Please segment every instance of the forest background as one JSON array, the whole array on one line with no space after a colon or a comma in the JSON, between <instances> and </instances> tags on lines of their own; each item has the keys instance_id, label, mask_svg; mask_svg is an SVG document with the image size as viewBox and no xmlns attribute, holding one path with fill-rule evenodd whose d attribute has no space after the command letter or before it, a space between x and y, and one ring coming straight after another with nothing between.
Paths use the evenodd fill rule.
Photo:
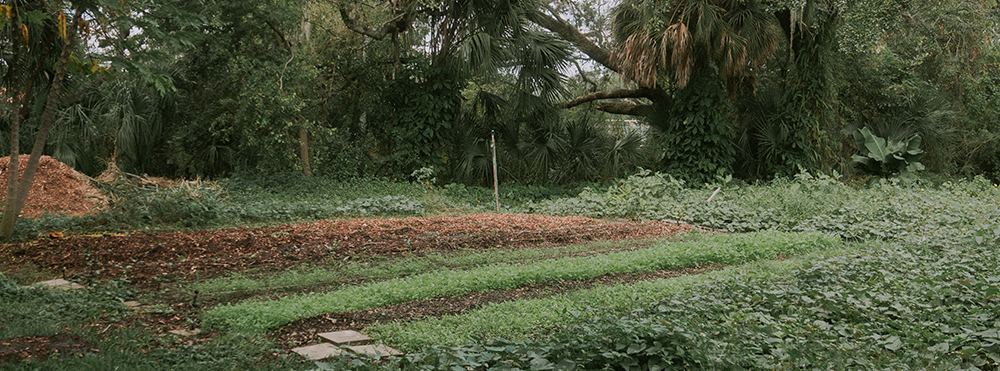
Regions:
<instances>
[{"instance_id":1,"label":"forest background","mask_svg":"<svg viewBox=\"0 0 1000 371\"><path fill-rule=\"evenodd\" d=\"M845 175L981 175L1000 181L1000 49L1000 5L994 0L809 0L535 1L531 0L157 1L10 1L0 6L3 89L0 150L12 154L41 138L43 152L93 177L113 165L126 172L153 176L214 178L295 171L338 179L372 176L411 180L419 169L440 183L492 184L491 138L495 138L501 182L544 185L606 181L648 169L700 184L728 176L749 181L794 175L802 170Z\"/></svg>"}]
</instances>

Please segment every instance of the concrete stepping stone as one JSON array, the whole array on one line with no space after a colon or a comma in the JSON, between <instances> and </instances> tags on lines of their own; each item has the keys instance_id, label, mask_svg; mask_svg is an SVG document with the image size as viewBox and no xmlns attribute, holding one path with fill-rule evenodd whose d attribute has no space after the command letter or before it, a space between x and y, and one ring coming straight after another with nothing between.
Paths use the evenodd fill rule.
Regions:
<instances>
[{"instance_id":1,"label":"concrete stepping stone","mask_svg":"<svg viewBox=\"0 0 1000 371\"><path fill-rule=\"evenodd\" d=\"M394 356L403 355L403 353L390 347L383 345L361 345L357 346L354 346L347 348L356 353L369 355L377 357L382 358L390 356Z\"/></svg>"},{"instance_id":2,"label":"concrete stepping stone","mask_svg":"<svg viewBox=\"0 0 1000 371\"><path fill-rule=\"evenodd\" d=\"M328 341L337 345L345 345L349 344L354 345L361 345L368 344L371 340L371 338L356 331L347 330L345 331L341 331L322 333L318 334L318 336Z\"/></svg>"},{"instance_id":3,"label":"concrete stepping stone","mask_svg":"<svg viewBox=\"0 0 1000 371\"><path fill-rule=\"evenodd\" d=\"M172 330L168 332L179 336L192 336L197 335L201 333L201 330L196 328L196 329L191 330L183 329Z\"/></svg>"},{"instance_id":4,"label":"concrete stepping stone","mask_svg":"<svg viewBox=\"0 0 1000 371\"><path fill-rule=\"evenodd\" d=\"M138 311L143 310L147 308L147 306L141 304L140 302L136 301L124 301L122 304L126 306L129 309L134 311Z\"/></svg>"},{"instance_id":5,"label":"concrete stepping stone","mask_svg":"<svg viewBox=\"0 0 1000 371\"><path fill-rule=\"evenodd\" d=\"M32 286L39 285L46 287L50 289L75 290L80 289L84 289L85 287L79 284L62 279L52 279L54 280L43 281L32 284Z\"/></svg>"},{"instance_id":6,"label":"concrete stepping stone","mask_svg":"<svg viewBox=\"0 0 1000 371\"><path fill-rule=\"evenodd\" d=\"M344 352L343 350L329 343L320 343L322 344L317 344L300 347L292 349L294 352L304 356L310 360L316 361L325 359L329 357L338 355Z\"/></svg>"}]
</instances>

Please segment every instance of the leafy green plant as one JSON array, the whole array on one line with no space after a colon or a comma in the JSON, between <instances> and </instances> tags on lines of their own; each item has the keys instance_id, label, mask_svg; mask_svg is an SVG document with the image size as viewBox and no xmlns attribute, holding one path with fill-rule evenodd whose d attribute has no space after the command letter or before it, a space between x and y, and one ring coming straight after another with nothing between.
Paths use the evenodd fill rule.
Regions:
<instances>
[{"instance_id":1,"label":"leafy green plant","mask_svg":"<svg viewBox=\"0 0 1000 371\"><path fill-rule=\"evenodd\" d=\"M862 155L852 155L852 163L869 173L885 177L900 175L910 175L925 168L918 160L926 153L919 148L921 143L921 138L919 134L915 134L904 140L893 141L876 136L867 128L860 128L853 133L856 144Z\"/></svg>"}]
</instances>

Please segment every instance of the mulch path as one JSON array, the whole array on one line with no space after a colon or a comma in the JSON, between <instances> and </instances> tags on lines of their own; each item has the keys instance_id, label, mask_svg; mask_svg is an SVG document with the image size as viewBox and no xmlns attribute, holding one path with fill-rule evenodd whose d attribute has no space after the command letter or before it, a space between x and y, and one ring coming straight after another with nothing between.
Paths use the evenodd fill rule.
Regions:
<instances>
[{"instance_id":1,"label":"mulch path","mask_svg":"<svg viewBox=\"0 0 1000 371\"><path fill-rule=\"evenodd\" d=\"M60 274L65 278L86 281L126 278L139 287L166 281L205 279L249 269L278 271L307 262L320 262L330 258L349 259L358 257L393 256L465 249L512 249L603 240L637 239L672 235L692 228L658 221L643 222L520 214L479 214L461 216L329 221L258 228L237 228L201 231L71 236L0 245L0 257L9 257L6 262L0 262L0 271L14 271L29 263L36 268Z\"/></svg>"}]
</instances>

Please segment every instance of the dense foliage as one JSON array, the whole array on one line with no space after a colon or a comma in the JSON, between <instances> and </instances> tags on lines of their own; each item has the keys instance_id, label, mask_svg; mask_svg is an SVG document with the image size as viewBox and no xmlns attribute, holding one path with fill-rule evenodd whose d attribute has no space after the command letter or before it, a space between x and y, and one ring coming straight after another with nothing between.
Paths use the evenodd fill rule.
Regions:
<instances>
[{"instance_id":1,"label":"dense foliage","mask_svg":"<svg viewBox=\"0 0 1000 371\"><path fill-rule=\"evenodd\" d=\"M165 4L117 21L152 30L104 41L107 47L86 49L91 61L70 58L66 88L70 99L55 107L59 113L45 152L93 176L114 164L126 172L189 177L298 171L338 179L373 175L404 179L419 168L432 166L440 183L491 184L491 140L495 137L501 181L528 185L611 180L643 167L701 184L729 174L746 181L793 175L801 169L858 176L871 171L852 166L851 157L867 153L853 142L850 133L863 128L893 143L920 135L927 172L997 179L997 68L995 2L819 1L770 3L713 1L706 8L689 1L631 1L621 7L524 1L496 3L449 1L376 3L242 2L219 0ZM44 103L40 100L25 105L23 143L33 139ZM50 22L25 18L31 35L52 31ZM29 58L54 58L55 51L35 46Z\"/></svg>"}]
</instances>

